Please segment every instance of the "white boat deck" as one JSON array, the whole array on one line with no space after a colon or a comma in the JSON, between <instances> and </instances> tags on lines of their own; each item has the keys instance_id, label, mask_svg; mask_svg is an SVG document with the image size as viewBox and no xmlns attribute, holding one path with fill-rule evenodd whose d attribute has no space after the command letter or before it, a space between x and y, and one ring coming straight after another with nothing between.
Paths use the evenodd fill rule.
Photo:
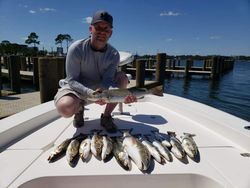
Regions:
<instances>
[{"instance_id":1,"label":"white boat deck","mask_svg":"<svg viewBox=\"0 0 250 188\"><path fill-rule=\"evenodd\" d=\"M123 105L124 109L125 115L118 114L118 107L114 113L115 122L120 129L128 129L133 128L132 134L136 134L140 133L147 134L154 130L158 130L162 133L169 131L175 131L178 138L185 132L196 134L194 138L199 148L199 157L195 161L187 157L186 160L181 161L173 156L173 162L168 162L162 165L153 160L148 173L143 173L133 164L131 171L126 171L118 165L114 157L107 162L97 160L93 155L89 161L83 162L80 158L75 167L69 166L65 156L53 163L48 163L47 158L54 147L66 139L80 133L88 133L93 129L97 129L105 131L99 126L100 115L104 107L94 104L86 106L85 115L85 126L76 130L72 125L72 118L67 119L59 117L54 107L53 102L46 103L32 108L7 118L0 121L0 187L23 187L27 188L32 187L98 187L108 188L115 187L148 187L152 188L165 187L183 187L187 188L202 187L250 188L250 157L242 157L241 153L250 153L250 130L243 128L250 125L250 123L231 115L202 104L175 96L165 94L164 97L147 96L148 102L140 102L127 105Z\"/></svg>"}]
</instances>

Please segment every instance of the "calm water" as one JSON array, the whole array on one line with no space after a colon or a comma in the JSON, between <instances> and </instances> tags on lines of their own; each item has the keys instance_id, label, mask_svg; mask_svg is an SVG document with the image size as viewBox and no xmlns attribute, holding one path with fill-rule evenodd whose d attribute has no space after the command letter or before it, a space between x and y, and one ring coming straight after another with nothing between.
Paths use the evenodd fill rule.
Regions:
<instances>
[{"instance_id":1,"label":"calm water","mask_svg":"<svg viewBox=\"0 0 250 188\"><path fill-rule=\"evenodd\" d=\"M165 80L165 91L166 93L175 95L194 100L208 105L229 113L246 120L250 122L250 62L236 61L233 70L223 75L219 81L213 81L206 78L198 77L193 77L188 80L181 78L176 78L176 77Z\"/></svg>"}]
</instances>

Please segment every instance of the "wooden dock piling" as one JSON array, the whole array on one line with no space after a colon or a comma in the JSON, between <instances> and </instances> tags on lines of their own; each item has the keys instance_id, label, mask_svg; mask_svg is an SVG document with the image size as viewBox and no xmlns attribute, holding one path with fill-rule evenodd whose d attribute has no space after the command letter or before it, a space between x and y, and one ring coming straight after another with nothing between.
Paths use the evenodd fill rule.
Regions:
<instances>
[{"instance_id":1,"label":"wooden dock piling","mask_svg":"<svg viewBox=\"0 0 250 188\"><path fill-rule=\"evenodd\" d=\"M184 76L185 78L189 78L190 76L190 70L192 66L193 62L193 60L189 59L187 61L186 59L185 71Z\"/></svg>"},{"instance_id":2,"label":"wooden dock piling","mask_svg":"<svg viewBox=\"0 0 250 188\"><path fill-rule=\"evenodd\" d=\"M64 69L65 59L61 57L53 57L55 58L48 57L38 58L39 83L40 89L40 93L41 103L43 103L54 99L54 97L58 90L59 85L58 84L59 80L63 78L64 78Z\"/></svg>"},{"instance_id":3,"label":"wooden dock piling","mask_svg":"<svg viewBox=\"0 0 250 188\"><path fill-rule=\"evenodd\" d=\"M20 57L21 65L21 69L19 70L26 71L27 69L26 57L22 56Z\"/></svg>"},{"instance_id":4,"label":"wooden dock piling","mask_svg":"<svg viewBox=\"0 0 250 188\"><path fill-rule=\"evenodd\" d=\"M9 67L9 71L11 87L12 91L13 91L17 93L21 93L21 88L20 83L21 85L20 76L20 56L12 55L11 57L10 55Z\"/></svg>"},{"instance_id":5,"label":"wooden dock piling","mask_svg":"<svg viewBox=\"0 0 250 188\"><path fill-rule=\"evenodd\" d=\"M206 71L207 69L207 62L209 62L205 59L204 61L203 59L203 64L202 71Z\"/></svg>"},{"instance_id":6,"label":"wooden dock piling","mask_svg":"<svg viewBox=\"0 0 250 188\"><path fill-rule=\"evenodd\" d=\"M9 59L8 56L3 56L3 64L5 69L8 69L8 65L9 67L8 63Z\"/></svg>"},{"instance_id":7,"label":"wooden dock piling","mask_svg":"<svg viewBox=\"0 0 250 188\"><path fill-rule=\"evenodd\" d=\"M142 88L143 86L144 88L145 73L145 60L137 59L136 62L136 87Z\"/></svg>"},{"instance_id":8,"label":"wooden dock piling","mask_svg":"<svg viewBox=\"0 0 250 188\"><path fill-rule=\"evenodd\" d=\"M176 67L176 59L173 59L171 60L173 65L173 69L177 68Z\"/></svg>"},{"instance_id":9,"label":"wooden dock piling","mask_svg":"<svg viewBox=\"0 0 250 188\"><path fill-rule=\"evenodd\" d=\"M27 57L26 60L27 58L28 66L28 70L31 71L32 71L32 66L31 62L33 57Z\"/></svg>"},{"instance_id":10,"label":"wooden dock piling","mask_svg":"<svg viewBox=\"0 0 250 188\"><path fill-rule=\"evenodd\" d=\"M156 81L163 84L164 83L165 75L166 59L166 53L158 53L156 57Z\"/></svg>"},{"instance_id":11,"label":"wooden dock piling","mask_svg":"<svg viewBox=\"0 0 250 188\"><path fill-rule=\"evenodd\" d=\"M57 68L57 79L59 83L59 80L66 77L66 72L65 68L66 58L64 57L56 57L55 60L56 60Z\"/></svg>"},{"instance_id":12,"label":"wooden dock piling","mask_svg":"<svg viewBox=\"0 0 250 188\"><path fill-rule=\"evenodd\" d=\"M172 65L172 63L171 59L167 59L166 62L166 66L167 64L168 69L171 69Z\"/></svg>"},{"instance_id":13,"label":"wooden dock piling","mask_svg":"<svg viewBox=\"0 0 250 188\"><path fill-rule=\"evenodd\" d=\"M38 57L34 57L32 58L33 66L33 84L35 87L36 91L39 91L39 78L38 63Z\"/></svg>"},{"instance_id":14,"label":"wooden dock piling","mask_svg":"<svg viewBox=\"0 0 250 188\"><path fill-rule=\"evenodd\" d=\"M212 64L211 77L212 79L216 79L220 78L221 72L220 73L221 69L221 62L220 57L215 56L215 57L212 58Z\"/></svg>"}]
</instances>

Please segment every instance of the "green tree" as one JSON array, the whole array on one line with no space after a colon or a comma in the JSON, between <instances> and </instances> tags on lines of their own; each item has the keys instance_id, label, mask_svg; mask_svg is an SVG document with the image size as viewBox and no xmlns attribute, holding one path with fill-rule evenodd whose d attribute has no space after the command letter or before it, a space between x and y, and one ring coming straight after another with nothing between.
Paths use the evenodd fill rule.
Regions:
<instances>
[{"instance_id":1,"label":"green tree","mask_svg":"<svg viewBox=\"0 0 250 188\"><path fill-rule=\"evenodd\" d=\"M39 38L37 34L35 32L31 32L27 39L25 41L26 44L34 44L34 46L35 48L37 43L39 46L40 42L41 41L36 40Z\"/></svg>"},{"instance_id":2,"label":"green tree","mask_svg":"<svg viewBox=\"0 0 250 188\"><path fill-rule=\"evenodd\" d=\"M62 47L62 43L64 39L64 35L63 34L59 34L59 36L58 34L55 40L55 44L57 44L55 45L60 44L61 49Z\"/></svg>"},{"instance_id":3,"label":"green tree","mask_svg":"<svg viewBox=\"0 0 250 188\"><path fill-rule=\"evenodd\" d=\"M0 47L1 55L5 55L11 53L11 44L8 40L4 40L0 43Z\"/></svg>"},{"instance_id":4,"label":"green tree","mask_svg":"<svg viewBox=\"0 0 250 188\"><path fill-rule=\"evenodd\" d=\"M62 44L65 39L66 42L67 52L68 50L69 43L73 41L73 40L69 34L60 34L58 35L57 36L55 40L55 44L60 44L61 49L62 48Z\"/></svg>"},{"instance_id":5,"label":"green tree","mask_svg":"<svg viewBox=\"0 0 250 188\"><path fill-rule=\"evenodd\" d=\"M65 34L64 37L65 42L66 40L67 53L68 51L69 43L73 41L73 40L69 34Z\"/></svg>"},{"instance_id":6,"label":"green tree","mask_svg":"<svg viewBox=\"0 0 250 188\"><path fill-rule=\"evenodd\" d=\"M5 45L12 44L7 40L3 40L1 43L1 44Z\"/></svg>"}]
</instances>

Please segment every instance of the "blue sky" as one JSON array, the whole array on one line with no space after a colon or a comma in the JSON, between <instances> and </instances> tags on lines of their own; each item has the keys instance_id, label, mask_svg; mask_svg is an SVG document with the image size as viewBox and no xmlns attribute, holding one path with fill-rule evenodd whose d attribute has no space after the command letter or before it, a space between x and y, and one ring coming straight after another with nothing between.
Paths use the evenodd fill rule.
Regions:
<instances>
[{"instance_id":1,"label":"blue sky","mask_svg":"<svg viewBox=\"0 0 250 188\"><path fill-rule=\"evenodd\" d=\"M192 54L193 55L210 55L214 54L223 55L250 55L250 0L73 0L69 1L57 0L0 0L0 41L4 40L8 40L13 43L23 44L27 36L32 32L36 32L39 37L40 44L39 49L45 48L50 51L57 49L54 40L58 34L70 34L74 40L88 37L89 33L88 29L89 25L88 21L95 11L100 10L106 10L112 14L114 19L114 26L113 35L109 42L120 51L128 51L134 54L155 54L158 52L164 52L170 55Z\"/></svg>"}]
</instances>

